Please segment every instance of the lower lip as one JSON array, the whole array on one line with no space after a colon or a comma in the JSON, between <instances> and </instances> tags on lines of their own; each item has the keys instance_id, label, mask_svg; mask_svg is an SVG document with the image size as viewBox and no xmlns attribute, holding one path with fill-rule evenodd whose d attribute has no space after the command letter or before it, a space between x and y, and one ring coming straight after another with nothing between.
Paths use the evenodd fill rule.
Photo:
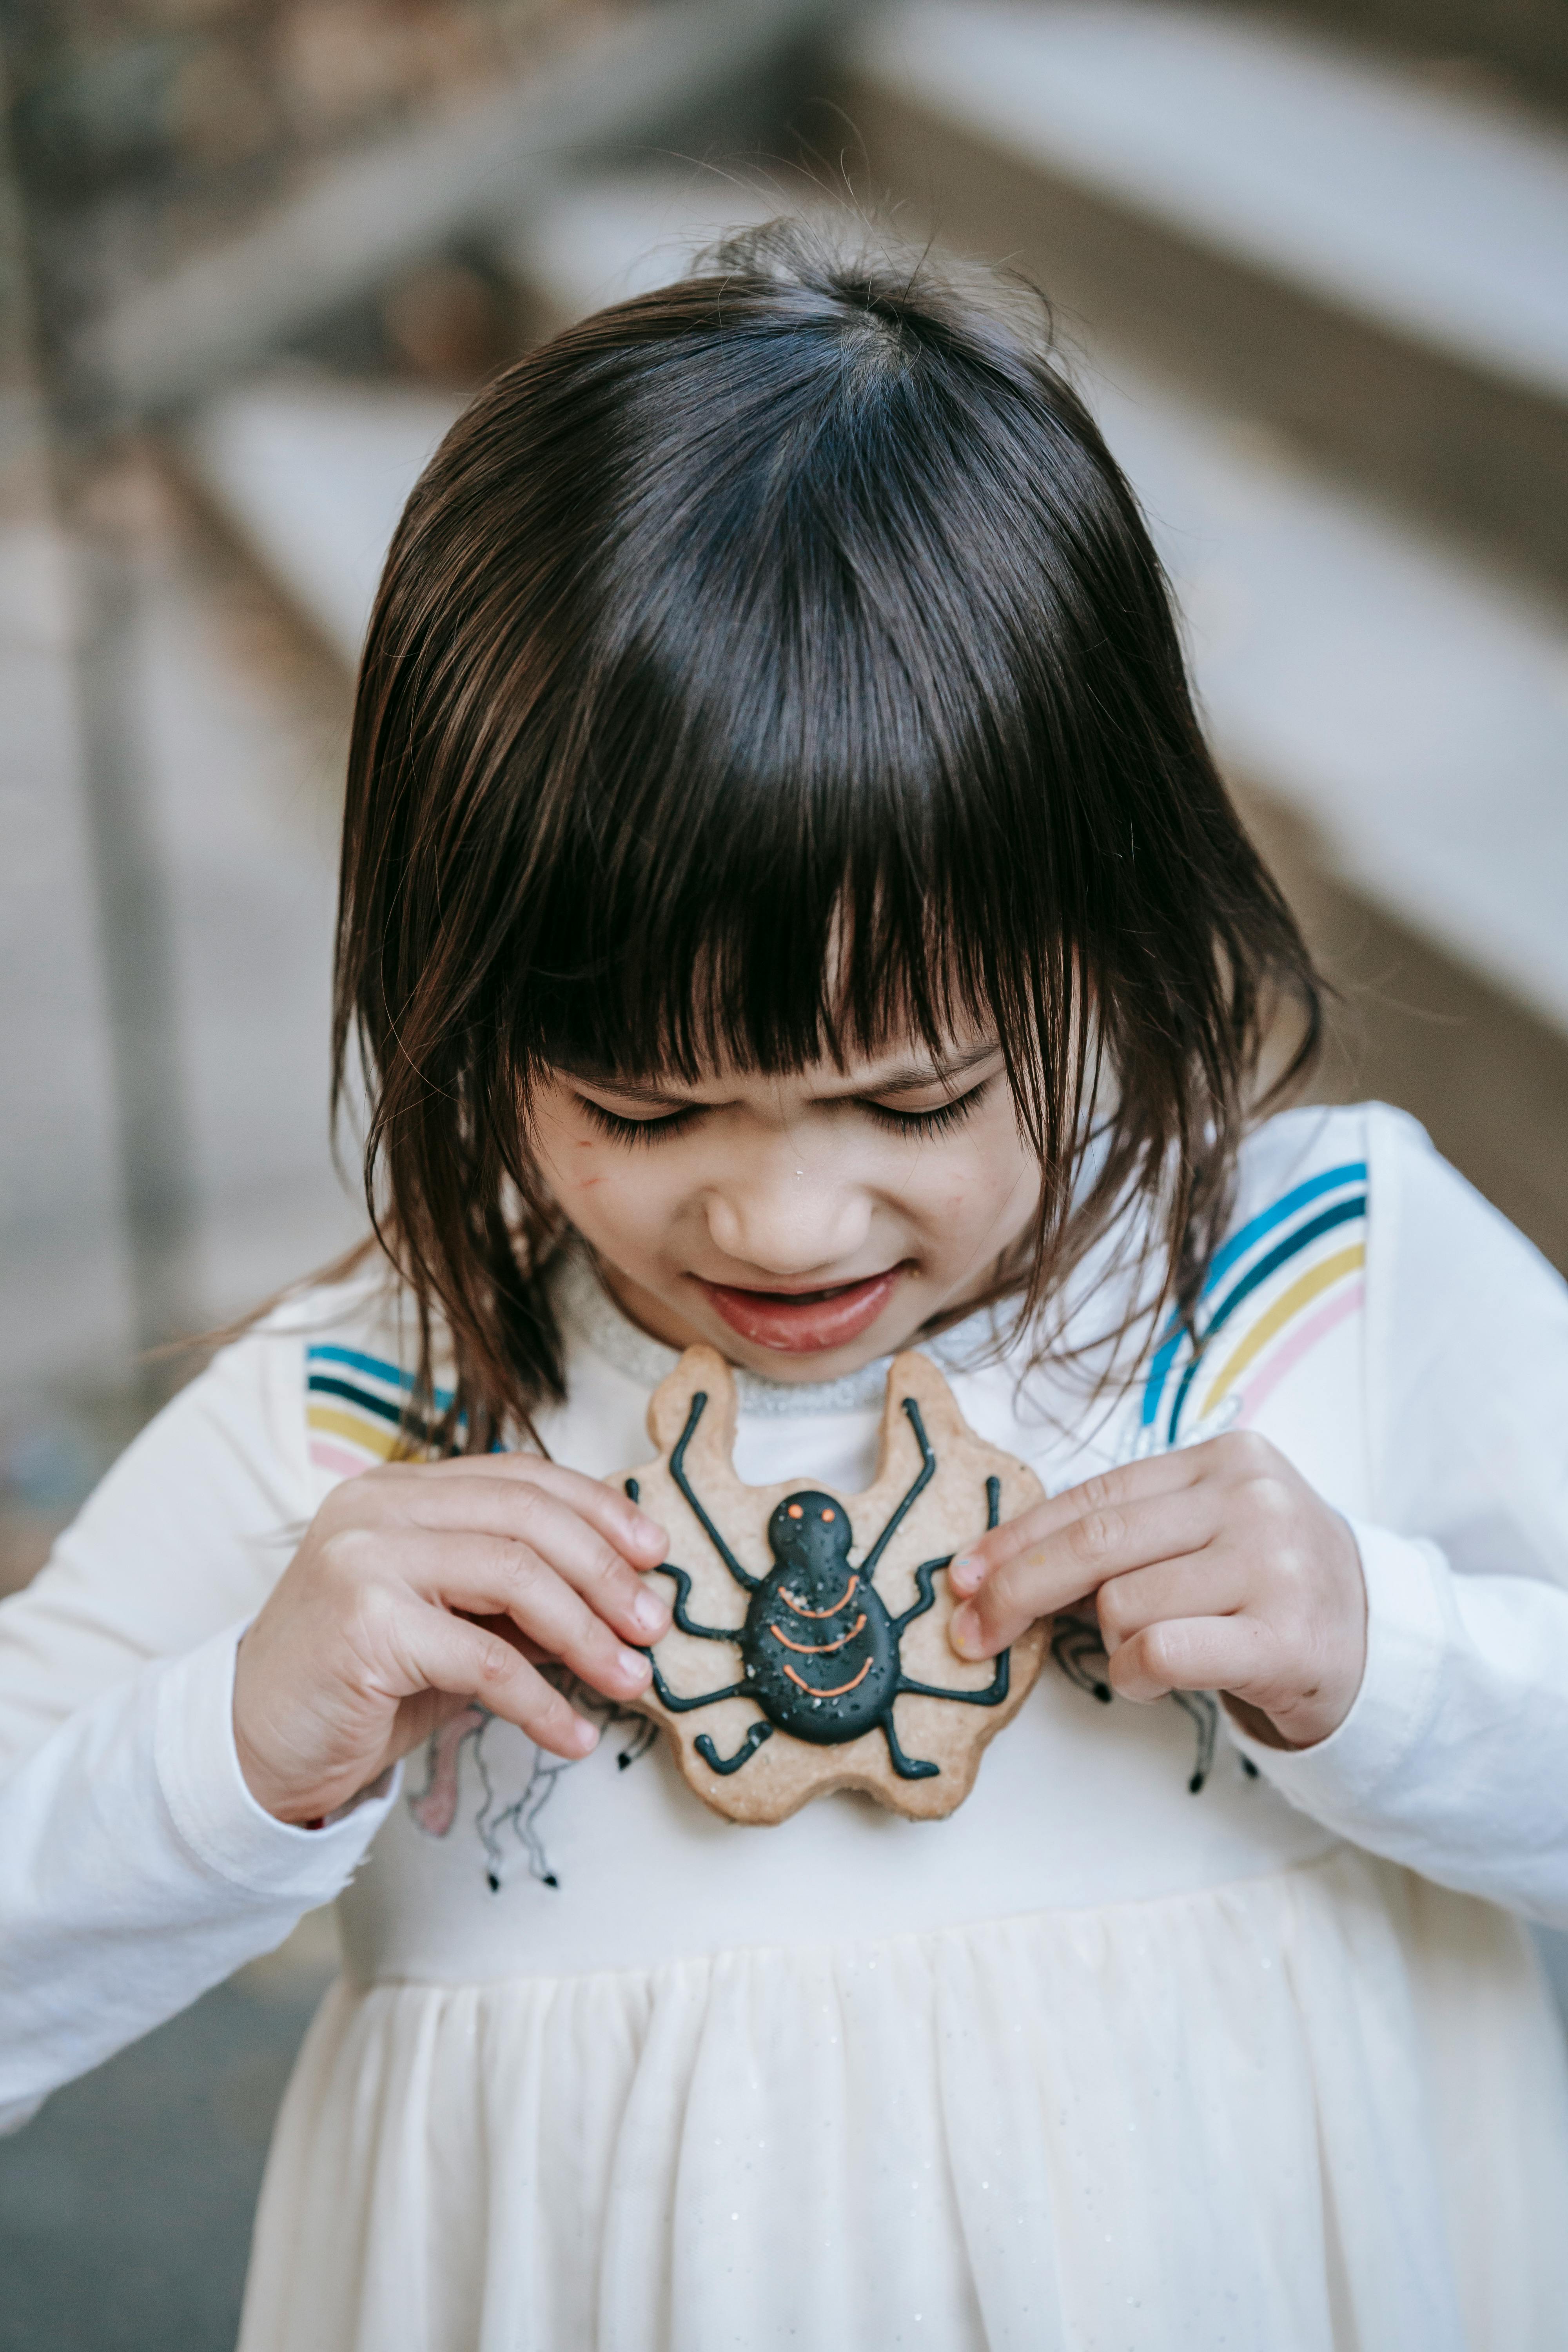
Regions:
<instances>
[{"instance_id":1,"label":"lower lip","mask_svg":"<svg viewBox=\"0 0 1568 2352\"><path fill-rule=\"evenodd\" d=\"M874 1324L887 1305L905 1268L900 1265L866 1280L822 1293L796 1295L734 1288L700 1280L700 1287L717 1312L736 1334L756 1346L781 1352L798 1354L823 1352L850 1344Z\"/></svg>"}]
</instances>

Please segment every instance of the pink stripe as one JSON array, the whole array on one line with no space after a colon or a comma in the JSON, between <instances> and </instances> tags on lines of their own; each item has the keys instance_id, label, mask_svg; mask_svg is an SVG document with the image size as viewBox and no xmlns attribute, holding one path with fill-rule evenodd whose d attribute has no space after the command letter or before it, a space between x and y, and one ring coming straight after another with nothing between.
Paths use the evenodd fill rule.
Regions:
<instances>
[{"instance_id":1,"label":"pink stripe","mask_svg":"<svg viewBox=\"0 0 1568 2352\"><path fill-rule=\"evenodd\" d=\"M1310 1349L1361 1306L1364 1296L1364 1282L1360 1278L1307 1318L1270 1359L1246 1391L1244 1407L1234 1425L1241 1428L1252 1421L1271 1392Z\"/></svg>"},{"instance_id":2,"label":"pink stripe","mask_svg":"<svg viewBox=\"0 0 1568 2352\"><path fill-rule=\"evenodd\" d=\"M316 1465L346 1478L362 1474L375 1465L323 1439L311 1437L309 1448L310 1457Z\"/></svg>"}]
</instances>

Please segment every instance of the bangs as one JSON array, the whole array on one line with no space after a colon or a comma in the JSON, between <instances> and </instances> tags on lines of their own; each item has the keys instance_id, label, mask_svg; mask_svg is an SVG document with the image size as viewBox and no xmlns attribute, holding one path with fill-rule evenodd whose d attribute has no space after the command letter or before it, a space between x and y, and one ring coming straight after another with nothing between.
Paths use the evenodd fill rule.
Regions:
<instances>
[{"instance_id":1,"label":"bangs","mask_svg":"<svg viewBox=\"0 0 1568 2352\"><path fill-rule=\"evenodd\" d=\"M782 659L774 615L753 608L744 635L732 629L715 690L700 698L649 691L649 675L680 679L680 666L647 665L619 717L613 696L595 698L555 854L530 906L528 975L507 1008L518 1054L531 1062L696 1080L721 1066L773 1074L879 1052L910 1036L936 1050L960 1030L994 1030L1014 1063L1036 1064L1040 1045L1026 1010L1063 982L1062 921L1035 891L1021 936L1012 936L1004 834L980 778L983 745L975 727L946 745L911 695L900 710L877 709L869 691L888 653L857 641L848 614L823 630L796 663ZM687 604L681 622L700 632L705 617ZM971 776L968 794L956 788L953 768Z\"/></svg>"},{"instance_id":2,"label":"bangs","mask_svg":"<svg viewBox=\"0 0 1568 2352\"><path fill-rule=\"evenodd\" d=\"M885 876L822 877L795 841L774 856L762 844L752 870L721 877L722 898L710 888L711 870L696 862L696 887L689 896L629 894L628 923L601 955L584 940L580 964L533 986L515 1012L520 1060L582 1071L697 1083L721 1068L778 1076L829 1061L842 1068L916 1038L940 1055L955 1036L978 1028L1001 1036L1005 1025L971 948L976 934L954 908L888 889L869 919L858 890L885 888ZM1015 1054L1030 1055L1033 1040L1008 1034ZM611 929L616 907L606 904L605 929Z\"/></svg>"}]
</instances>

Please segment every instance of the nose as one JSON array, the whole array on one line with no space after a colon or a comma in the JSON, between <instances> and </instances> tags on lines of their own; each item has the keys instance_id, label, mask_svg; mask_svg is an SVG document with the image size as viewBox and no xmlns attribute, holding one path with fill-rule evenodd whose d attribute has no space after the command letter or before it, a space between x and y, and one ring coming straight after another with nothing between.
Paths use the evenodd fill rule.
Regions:
<instances>
[{"instance_id":1,"label":"nose","mask_svg":"<svg viewBox=\"0 0 1568 2352\"><path fill-rule=\"evenodd\" d=\"M873 1213L871 1197L847 1172L816 1160L808 1170L787 1136L773 1139L706 1192L704 1205L710 1238L726 1256L776 1280L798 1280L819 1272L828 1277L864 1247Z\"/></svg>"}]
</instances>

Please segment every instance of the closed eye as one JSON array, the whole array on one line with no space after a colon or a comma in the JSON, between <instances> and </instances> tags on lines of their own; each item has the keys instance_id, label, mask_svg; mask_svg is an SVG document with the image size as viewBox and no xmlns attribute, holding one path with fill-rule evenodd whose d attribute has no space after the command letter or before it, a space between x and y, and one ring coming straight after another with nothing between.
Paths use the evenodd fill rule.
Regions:
<instances>
[{"instance_id":1,"label":"closed eye","mask_svg":"<svg viewBox=\"0 0 1568 2352\"><path fill-rule=\"evenodd\" d=\"M952 1130L973 1115L994 1081L990 1076L963 1095L925 1111L900 1111L870 1099L860 1099L858 1105L875 1123L896 1133L915 1137L933 1137Z\"/></svg>"},{"instance_id":2,"label":"closed eye","mask_svg":"<svg viewBox=\"0 0 1568 2352\"><path fill-rule=\"evenodd\" d=\"M881 1129L911 1139L932 1138L952 1130L972 1116L995 1081L992 1075L963 1095L926 1109L904 1111L868 1097L853 1097L853 1106ZM712 1107L703 1104L686 1105L669 1113L647 1118L631 1118L614 1111L581 1094L576 1099L590 1121L607 1139L635 1146L649 1146L688 1131Z\"/></svg>"},{"instance_id":3,"label":"closed eye","mask_svg":"<svg viewBox=\"0 0 1568 2352\"><path fill-rule=\"evenodd\" d=\"M690 1105L667 1115L647 1119L633 1119L616 1114L587 1097L579 1096L577 1099L592 1124L609 1139L634 1144L651 1144L683 1131L695 1123L707 1106Z\"/></svg>"}]
</instances>

